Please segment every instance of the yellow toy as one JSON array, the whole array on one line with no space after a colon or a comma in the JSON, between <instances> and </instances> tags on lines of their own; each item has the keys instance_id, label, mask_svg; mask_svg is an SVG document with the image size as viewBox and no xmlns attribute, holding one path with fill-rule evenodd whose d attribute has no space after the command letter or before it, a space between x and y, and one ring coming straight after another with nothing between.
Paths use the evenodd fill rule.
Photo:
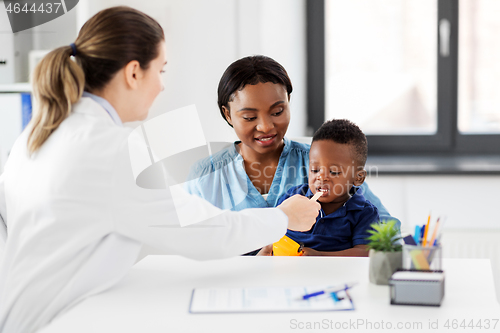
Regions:
<instances>
[{"instance_id":1,"label":"yellow toy","mask_svg":"<svg viewBox=\"0 0 500 333\"><path fill-rule=\"evenodd\" d=\"M302 256L303 252L302 249L304 244L300 244L296 242L290 238L285 235L277 242L273 243L273 255L276 256Z\"/></svg>"}]
</instances>

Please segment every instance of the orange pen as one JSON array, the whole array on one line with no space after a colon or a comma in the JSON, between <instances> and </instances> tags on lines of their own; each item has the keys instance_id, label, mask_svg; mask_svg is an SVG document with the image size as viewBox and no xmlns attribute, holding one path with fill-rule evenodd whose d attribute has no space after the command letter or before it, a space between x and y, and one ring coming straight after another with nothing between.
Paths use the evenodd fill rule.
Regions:
<instances>
[{"instance_id":1,"label":"orange pen","mask_svg":"<svg viewBox=\"0 0 500 333\"><path fill-rule=\"evenodd\" d=\"M431 214L429 214L428 219L424 233L422 244L424 246L426 246L427 238L428 231L431 217Z\"/></svg>"}]
</instances>

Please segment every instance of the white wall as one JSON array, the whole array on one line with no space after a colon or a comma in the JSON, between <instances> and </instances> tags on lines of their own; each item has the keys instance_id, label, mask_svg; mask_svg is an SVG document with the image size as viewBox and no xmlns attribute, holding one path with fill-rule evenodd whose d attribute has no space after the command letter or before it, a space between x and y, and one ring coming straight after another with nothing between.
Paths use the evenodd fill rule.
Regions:
<instances>
[{"instance_id":1,"label":"white wall","mask_svg":"<svg viewBox=\"0 0 500 333\"><path fill-rule=\"evenodd\" d=\"M391 214L401 220L403 232L413 232L415 225L426 223L428 215L431 211L434 217L441 216L447 216L444 229L479 230L489 230L493 229L500 230L500 215L496 214L496 209L500 202L500 176L471 176L449 175L421 176L394 176L380 175L376 177L369 177L367 181L372 191L378 195Z\"/></svg>"},{"instance_id":2,"label":"white wall","mask_svg":"<svg viewBox=\"0 0 500 333\"><path fill-rule=\"evenodd\" d=\"M151 108L149 119L163 113L194 103L198 109L206 137L208 141L231 141L237 139L233 131L221 117L217 105L217 86L222 73L233 61L248 55L261 54L269 56L281 63L287 70L295 87L291 99L292 118L287 136L302 136L305 132L306 83L305 0L129 0L81 0L75 8L67 14L23 33L33 34L33 48L37 50L46 50L69 44L75 40L79 29L87 19L104 8L119 5L126 5L141 10L159 21L165 32L168 61L164 78L165 89L159 96ZM128 125L135 128L139 123L132 123ZM7 20L6 14L1 17L2 21Z\"/></svg>"},{"instance_id":3,"label":"white wall","mask_svg":"<svg viewBox=\"0 0 500 333\"><path fill-rule=\"evenodd\" d=\"M77 27L75 23L77 15L77 10L73 9L67 13L51 21L26 31L25 33L31 33L34 35L33 42L33 49L38 50L51 50L58 47L68 45L73 42L76 38L78 31Z\"/></svg>"},{"instance_id":4,"label":"white wall","mask_svg":"<svg viewBox=\"0 0 500 333\"><path fill-rule=\"evenodd\" d=\"M222 74L229 64L242 57L255 54L262 54L272 57L283 65L287 70L294 86L291 105L292 109L292 118L288 133L289 136L304 136L305 128L306 85L305 80L306 53L305 46L305 0L173 0L144 1L130 0L84 0L78 4L80 16L90 16L107 7L118 5L127 5L138 9L157 19L165 30L168 62L164 79L165 88L153 105L148 119L165 112L191 104L196 104L208 141L224 141L236 139L233 131L221 117L217 105L217 85Z\"/></svg>"}]
</instances>

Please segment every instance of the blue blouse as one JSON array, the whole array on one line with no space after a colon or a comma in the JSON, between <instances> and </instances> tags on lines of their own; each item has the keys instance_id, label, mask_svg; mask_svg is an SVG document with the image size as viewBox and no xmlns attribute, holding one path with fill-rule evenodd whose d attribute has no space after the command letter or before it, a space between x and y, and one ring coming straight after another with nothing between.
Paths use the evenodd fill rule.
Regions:
<instances>
[{"instance_id":1,"label":"blue blouse","mask_svg":"<svg viewBox=\"0 0 500 333\"><path fill-rule=\"evenodd\" d=\"M245 170L243 157L236 150L237 141L227 148L211 156L197 162L191 169L186 188L189 193L198 195L221 209L229 209L237 211L247 208L275 207L280 196L292 187L308 181L308 167L309 145L292 141L284 138L285 144L266 200L252 183Z\"/></svg>"},{"instance_id":2,"label":"blue blouse","mask_svg":"<svg viewBox=\"0 0 500 333\"><path fill-rule=\"evenodd\" d=\"M222 209L228 209L238 211L247 208L275 207L281 195L285 193L291 188L308 182L309 154L310 145L292 141L285 137L284 142L285 144L266 200L252 183L245 170L242 156L237 151L235 146L241 142L235 142L229 147L211 156L198 161L191 169L185 188L189 193L197 195ZM393 219L378 197L373 194L365 181L360 187L366 199L377 207L381 220Z\"/></svg>"}]
</instances>

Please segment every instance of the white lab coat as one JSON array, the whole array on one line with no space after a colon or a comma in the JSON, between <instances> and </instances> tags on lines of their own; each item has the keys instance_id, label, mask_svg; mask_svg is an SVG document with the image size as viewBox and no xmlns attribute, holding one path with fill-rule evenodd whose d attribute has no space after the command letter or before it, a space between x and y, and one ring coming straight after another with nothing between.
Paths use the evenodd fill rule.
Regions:
<instances>
[{"instance_id":1,"label":"white lab coat","mask_svg":"<svg viewBox=\"0 0 500 333\"><path fill-rule=\"evenodd\" d=\"M169 190L149 190L136 186L131 169L126 140L131 130L115 125L104 109L90 98L82 98L74 107L71 114L32 157L28 157L26 145L28 132L24 132L14 145L0 180L0 254L3 247L3 257L0 262L0 333L34 332L73 305L88 296L105 290L121 279L135 262L141 246L145 244L171 254L179 254L198 259L223 258L247 252L278 240L287 230L287 216L277 208L261 209L250 209L238 212L225 211L209 221L186 227L180 227ZM185 193L177 210L196 211L200 214L213 214L214 206L199 198Z\"/></svg>"}]
</instances>

